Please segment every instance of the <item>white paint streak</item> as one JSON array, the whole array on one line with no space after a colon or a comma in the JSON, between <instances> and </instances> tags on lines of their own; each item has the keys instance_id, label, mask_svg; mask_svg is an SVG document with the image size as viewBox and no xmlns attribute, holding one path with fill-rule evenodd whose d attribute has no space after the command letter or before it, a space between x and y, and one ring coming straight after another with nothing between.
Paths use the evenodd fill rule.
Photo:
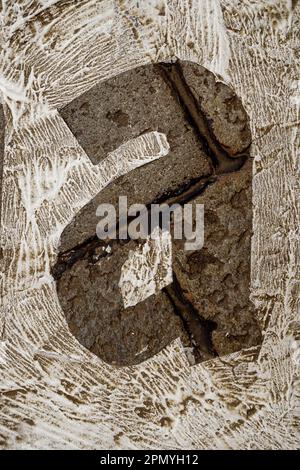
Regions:
<instances>
[{"instance_id":1,"label":"white paint streak","mask_svg":"<svg viewBox=\"0 0 300 470\"><path fill-rule=\"evenodd\" d=\"M146 241L135 250L130 250L128 258L122 266L119 284L125 308L135 305L161 290L172 282L172 240L170 232L166 231L162 231L159 227L156 227Z\"/></svg>"},{"instance_id":2,"label":"white paint streak","mask_svg":"<svg viewBox=\"0 0 300 470\"><path fill-rule=\"evenodd\" d=\"M6 0L2 2L0 70L4 107L11 120L7 122L1 219L0 320L0 356L1 382L0 435L3 448L132 448L199 449L203 448L294 449L299 448L299 369L295 347L299 333L300 278L299 241L299 112L298 106L300 3L291 11L291 2L280 0L213 0L158 0L165 5L165 17L155 12L155 1L151 1L149 15L145 4L139 9L136 1L84 0L77 2ZM258 308L258 318L264 330L262 350L252 349L190 367L179 340L146 362L135 367L116 369L105 364L80 345L70 333L57 298L56 287L49 274L61 232L81 207L114 178L166 152L167 145L162 136L152 134L130 143L97 168L93 167L56 110L102 80L139 65L177 58L195 61L217 73L235 89L250 116L253 139L252 154L260 156L254 163L253 194L252 297ZM112 12L112 31L103 29L104 12ZM148 409L146 418L139 415L140 406ZM46 176L50 177L49 186L44 187Z\"/></svg>"}]
</instances>

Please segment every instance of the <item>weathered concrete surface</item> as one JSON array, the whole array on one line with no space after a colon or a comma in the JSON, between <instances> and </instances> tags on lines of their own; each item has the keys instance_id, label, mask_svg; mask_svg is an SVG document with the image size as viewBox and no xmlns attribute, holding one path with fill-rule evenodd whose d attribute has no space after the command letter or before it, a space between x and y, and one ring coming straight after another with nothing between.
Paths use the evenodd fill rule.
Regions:
<instances>
[{"instance_id":1,"label":"weathered concrete surface","mask_svg":"<svg viewBox=\"0 0 300 470\"><path fill-rule=\"evenodd\" d=\"M250 293L250 259L251 251L250 247L252 232L252 219L251 162L249 161L240 171L222 176L201 195L196 198L193 203L204 204L205 241L203 249L193 252L184 250L183 243L174 239L174 270L185 296L204 319L215 322L215 328L212 333L212 343L218 355L224 355L248 347L260 344L261 340L260 328L255 319L254 306L249 299Z\"/></svg>"},{"instance_id":2,"label":"weathered concrete surface","mask_svg":"<svg viewBox=\"0 0 300 470\"><path fill-rule=\"evenodd\" d=\"M221 82L216 82L214 75L196 64L181 62L182 72L186 82L199 104L203 112L209 121L216 139L229 153L232 156L242 152L251 144L251 137L249 125L249 120L239 98L233 90Z\"/></svg>"},{"instance_id":3,"label":"weathered concrete surface","mask_svg":"<svg viewBox=\"0 0 300 470\"><path fill-rule=\"evenodd\" d=\"M199 139L199 134L186 107L182 105L173 87L166 81L159 65L151 65L129 71L98 85L69 104L60 113L86 152L94 163L101 161L107 153L128 140L150 130L157 130L166 134L170 147L168 159L157 161L120 178L112 187L108 187L79 212L69 226L65 229L61 238L60 253L68 250L94 235L97 222L96 209L100 203L110 202L116 206L120 195L127 195L129 205L136 202L148 204L156 200L166 199L170 195L184 189L196 181L212 174L214 169L202 143ZM235 153L243 152L250 144L250 131L243 107L232 91L223 84L217 83L212 73L199 66L194 66L189 63L184 64L183 72L190 81L195 80L195 73L199 74L197 88L191 89L199 101L201 108L203 100L207 121L220 130L217 132L228 146L229 150ZM229 120L235 120L234 126Z\"/></svg>"},{"instance_id":4,"label":"weathered concrete surface","mask_svg":"<svg viewBox=\"0 0 300 470\"><path fill-rule=\"evenodd\" d=\"M138 242L132 241L126 244L110 243L110 254L101 246L93 251L92 255L87 255L65 272L58 283L58 295L71 331L80 342L87 348L107 362L119 366L139 363L157 353L179 336L188 347L188 339L180 318L175 315L172 306L164 292L153 295L133 307L124 308L119 283L122 265L126 261L130 249L136 248Z\"/></svg>"},{"instance_id":5,"label":"weathered concrete surface","mask_svg":"<svg viewBox=\"0 0 300 470\"><path fill-rule=\"evenodd\" d=\"M128 140L150 130L158 130L166 135L170 146L170 151L168 157L123 176L112 186L107 188L77 214L75 219L64 232L61 239L60 251L64 252L94 235L97 222L96 209L100 203L112 202L116 207L119 195L127 195L129 205L136 202L148 204L168 192L172 192L182 185L187 184L192 180L210 175L213 171L210 163L199 143L193 129L186 119L185 114L169 87L164 81L155 65L132 70L99 85L72 102L60 112L78 140L94 163L103 159L107 152L113 150ZM123 114L123 121L115 117Z\"/></svg>"},{"instance_id":6,"label":"weathered concrete surface","mask_svg":"<svg viewBox=\"0 0 300 470\"><path fill-rule=\"evenodd\" d=\"M147 130L155 130L165 133L170 144L170 153L167 159L152 163L123 176L113 185L105 189L81 210L62 234L59 260L53 271L58 287L58 295L71 331L82 344L107 362L119 365L135 364L153 356L179 336L197 362L259 344L261 340L260 331L255 319L253 306L249 299L250 267L250 246L252 215L251 198L251 163L238 163L239 155L247 151L251 141L247 117L240 101L226 85L216 82L214 75L196 64L181 62L172 65L166 64L138 68L98 85L69 104L60 113L94 163L104 158L106 153ZM205 247L198 252L184 252L182 243L176 241L174 245L174 273L176 284L128 309L124 308L119 285L122 265L137 242L105 244L96 238L96 208L101 203L112 203L117 209L119 195L128 196L128 204L138 203L194 201L205 205ZM232 167L231 157L235 158L238 166Z\"/></svg>"}]
</instances>

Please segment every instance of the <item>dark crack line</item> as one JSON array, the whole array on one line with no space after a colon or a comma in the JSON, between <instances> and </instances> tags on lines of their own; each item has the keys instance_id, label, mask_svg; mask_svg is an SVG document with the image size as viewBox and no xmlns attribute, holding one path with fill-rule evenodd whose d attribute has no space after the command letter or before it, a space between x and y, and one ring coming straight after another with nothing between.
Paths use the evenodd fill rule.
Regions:
<instances>
[{"instance_id":1,"label":"dark crack line","mask_svg":"<svg viewBox=\"0 0 300 470\"><path fill-rule=\"evenodd\" d=\"M190 344L193 350L193 355L196 363L216 357L218 356L214 348L212 340L212 332L217 328L217 324L213 321L204 319L190 301L186 297L174 271L173 272L173 283L161 290L167 295L167 296L173 307L175 314L180 318L189 338Z\"/></svg>"},{"instance_id":2,"label":"dark crack line","mask_svg":"<svg viewBox=\"0 0 300 470\"><path fill-rule=\"evenodd\" d=\"M210 160L215 173L208 177L200 177L178 186L175 190L167 191L159 196L146 206L149 219L151 204L185 204L191 201L204 192L206 188L215 182L220 175L240 170L249 156L249 147L242 153L231 156L218 142L211 128L210 123L191 90L186 82L180 63L171 64L161 63L156 66L164 81L168 84L174 97L179 103L185 114L187 121L191 126L202 149ZM169 300L173 308L174 314L178 316L188 336L196 363L213 358L218 355L213 346L212 333L218 326L214 321L206 320L186 297L174 271L173 272L173 282L162 290ZM98 239L96 234L82 243L63 253L59 254L57 262L52 270L52 275L56 280L60 278L64 271L71 268L77 261L88 256L92 260L96 248L101 247L105 248L109 244L120 243L124 244L130 241L130 236L125 240L118 239L105 241ZM104 256L110 256L105 250L97 257L97 261ZM116 228L117 234L123 226L118 220ZM128 218L127 224L136 217Z\"/></svg>"},{"instance_id":3,"label":"dark crack line","mask_svg":"<svg viewBox=\"0 0 300 470\"><path fill-rule=\"evenodd\" d=\"M55 280L59 279L66 270L71 268L76 262L84 258L88 255L91 260L96 248L102 247L104 248L103 253L97 257L98 261L101 257L110 256L105 250L105 247L109 244L122 244L129 242L130 238L123 240L119 240L118 233L123 227L118 220L116 227L117 239L105 241L100 239L95 235L87 239L83 242L65 252L59 253L57 261L51 271L51 272ZM164 194L160 196L147 205L146 206L148 213L149 220L151 219L150 212L151 204L178 204L183 205L200 195L211 185L216 181L216 177L210 177L206 178L200 177L192 180L188 183ZM135 218L136 217L128 217L128 223ZM149 222L148 227L152 226Z\"/></svg>"},{"instance_id":4,"label":"dark crack line","mask_svg":"<svg viewBox=\"0 0 300 470\"><path fill-rule=\"evenodd\" d=\"M217 177L213 175L214 176L195 178L184 184L172 191L168 191L158 197L152 201L152 204L160 204L165 203L171 205L176 203L182 205L183 205L193 200L198 196L202 194L208 187L217 181Z\"/></svg>"},{"instance_id":5,"label":"dark crack line","mask_svg":"<svg viewBox=\"0 0 300 470\"><path fill-rule=\"evenodd\" d=\"M173 308L174 314L180 318L183 327L187 334L194 355L195 363L215 357L217 355L213 347L211 335L213 330L217 327L215 323L204 319L189 301L185 297L176 276L173 270L173 283L162 290L169 300ZM97 256L97 262L101 258L111 255L105 251L105 247L109 244L126 244L132 239L129 237L125 240L118 239L105 241L101 240L95 235L72 249L60 254L57 262L52 269L52 274L55 279L59 279L66 270L71 268L78 261L86 257L92 262L94 254L96 248L103 247L103 253ZM214 176L205 178L202 177L193 179L189 183L181 186L160 196L151 203L161 204L165 203L172 204L176 203L182 205L187 203L202 193L218 179ZM149 221L151 220L151 216L150 212L151 204L147 204L147 208ZM118 233L122 227L118 221L116 229ZM134 220L133 216L127 221ZM148 227L152 226L149 222Z\"/></svg>"},{"instance_id":6,"label":"dark crack line","mask_svg":"<svg viewBox=\"0 0 300 470\"><path fill-rule=\"evenodd\" d=\"M248 157L247 148L243 153L232 156L222 147L215 137L210 125L209 121L202 110L186 81L180 64L177 62L172 64L162 63L156 65L157 68L165 82L167 83L176 99L180 104L185 113L187 120L192 127L202 148L212 163L216 174L222 174L237 171L242 167Z\"/></svg>"}]
</instances>

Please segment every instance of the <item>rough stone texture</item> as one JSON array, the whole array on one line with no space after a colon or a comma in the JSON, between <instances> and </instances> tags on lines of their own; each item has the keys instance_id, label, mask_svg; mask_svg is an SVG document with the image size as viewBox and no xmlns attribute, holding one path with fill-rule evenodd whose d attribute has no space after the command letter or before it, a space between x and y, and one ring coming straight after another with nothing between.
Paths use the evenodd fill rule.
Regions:
<instances>
[{"instance_id":1,"label":"rough stone texture","mask_svg":"<svg viewBox=\"0 0 300 470\"><path fill-rule=\"evenodd\" d=\"M222 145L231 157L241 153L250 146L250 133L245 111L234 93L225 85L217 82L212 73L194 64L182 62L174 65L141 67L98 85L69 104L60 113L94 163L104 158L105 153L148 130L155 130L165 133L170 144L169 157L133 171L106 188L81 210L62 234L59 259L53 271L58 287L58 295L71 331L82 344L107 362L117 365L135 364L153 356L179 336L197 362L259 344L261 340L260 331L255 319L253 306L249 299L250 267L250 246L252 215L251 200L251 162L244 165L241 170L222 176L215 176L219 168L211 157L209 143L213 140ZM112 203L117 209L118 195L126 195L129 203L149 204L154 201L181 202L186 199L205 204L205 247L196 253L184 252L182 243L177 240L174 246L174 273L177 279L176 288L171 287L131 308L124 309L118 284L122 266L135 242L124 245L114 241L112 252L108 254L106 245L98 240L95 233L97 224L96 209L100 203ZM224 171L230 171L230 158L226 157ZM196 101L195 107L188 96L191 91ZM203 194L197 198L197 188ZM197 127L199 113L201 121Z\"/></svg>"},{"instance_id":2,"label":"rough stone texture","mask_svg":"<svg viewBox=\"0 0 300 470\"><path fill-rule=\"evenodd\" d=\"M184 117L184 113L174 93L165 82L159 65L151 65L131 70L109 80L99 84L70 103L59 112L64 119L80 144L94 163L98 163L110 152L128 140L150 130L155 130L165 133L175 157L185 160L195 155L198 146L195 142L196 138L191 127ZM241 152L250 145L251 137L246 114L236 94L227 86L221 82L217 82L213 74L206 69L196 64L180 61L184 78L201 106L207 117L211 122L217 140L233 154ZM188 164L180 165L192 167L190 160ZM168 159L168 164L171 165L172 160ZM225 131L224 126L225 120L227 124ZM177 176L175 170L173 178Z\"/></svg>"},{"instance_id":3,"label":"rough stone texture","mask_svg":"<svg viewBox=\"0 0 300 470\"><path fill-rule=\"evenodd\" d=\"M63 252L77 245L95 234L95 228L99 219L96 215L96 209L100 203L111 203L117 206L119 195L127 195L129 205L136 202L148 204L165 193L173 191L194 179L210 175L213 170L197 139L193 129L187 121L184 112L170 89L161 76L156 66L148 66L132 70L95 87L69 104L60 113L94 163L102 160L108 151L112 151L124 142L150 130L158 130L166 134L170 147L168 159L162 159L154 163L133 171L116 181L114 185L108 187L79 212L61 237L60 251ZM120 113L128 118L121 120L116 118Z\"/></svg>"},{"instance_id":4,"label":"rough stone texture","mask_svg":"<svg viewBox=\"0 0 300 470\"><path fill-rule=\"evenodd\" d=\"M182 338L184 344L189 345L188 339L180 318L174 315L173 308L165 293L160 293L152 296L135 306L124 309L123 301L118 283L120 279L122 265L127 259L129 250L133 250L139 242L132 241L126 244L114 243L109 244L111 250L108 254L104 246L94 250L92 254L87 254L84 259L77 262L62 277L58 283L58 293L61 304L66 316L70 330L81 343L87 348L107 362L119 366L139 363L157 353L178 337Z\"/></svg>"},{"instance_id":5,"label":"rough stone texture","mask_svg":"<svg viewBox=\"0 0 300 470\"><path fill-rule=\"evenodd\" d=\"M97 85L62 109L60 113L86 152L94 163L102 160L108 151L112 151L127 140L135 137L146 131L155 130L165 133L170 145L169 159L163 159L133 171L119 179L113 186L108 187L79 212L62 234L60 252L68 250L94 235L97 222L96 209L100 203L110 202L116 206L119 194L128 196L128 205L136 202L147 204L166 197L213 173L213 169L196 132L190 121L190 117L179 102L178 96L164 79L160 65L150 65L132 70ZM245 112L240 102L229 87L217 82L212 73L199 66L181 62L184 66L184 72L192 84L195 79L194 73L199 74L199 85L195 90L195 97L201 96L200 105L204 100L206 117L218 130L218 134L234 153L242 152L250 144L250 134L249 125L245 119ZM230 108L230 118L227 117ZM234 125L229 121L234 119Z\"/></svg>"},{"instance_id":6,"label":"rough stone texture","mask_svg":"<svg viewBox=\"0 0 300 470\"><path fill-rule=\"evenodd\" d=\"M212 333L212 342L217 354L223 355L262 343L260 328L255 319L254 306L249 300L250 292L250 247L252 231L252 215L251 168L252 162L249 161L239 172L220 176L216 182L208 187L205 192L194 200L193 204L204 204L204 219L205 223L204 240L204 247L197 251L184 251L181 240L174 240L174 262L173 267L184 294L204 319L214 321L217 326Z\"/></svg>"},{"instance_id":7,"label":"rough stone texture","mask_svg":"<svg viewBox=\"0 0 300 470\"><path fill-rule=\"evenodd\" d=\"M233 156L244 151L251 144L251 137L248 118L240 100L233 90L220 81L216 81L213 74L207 72L204 68L194 64L183 62L181 64L183 75L187 84L199 103L202 110L209 121L216 138L223 147Z\"/></svg>"}]
</instances>

